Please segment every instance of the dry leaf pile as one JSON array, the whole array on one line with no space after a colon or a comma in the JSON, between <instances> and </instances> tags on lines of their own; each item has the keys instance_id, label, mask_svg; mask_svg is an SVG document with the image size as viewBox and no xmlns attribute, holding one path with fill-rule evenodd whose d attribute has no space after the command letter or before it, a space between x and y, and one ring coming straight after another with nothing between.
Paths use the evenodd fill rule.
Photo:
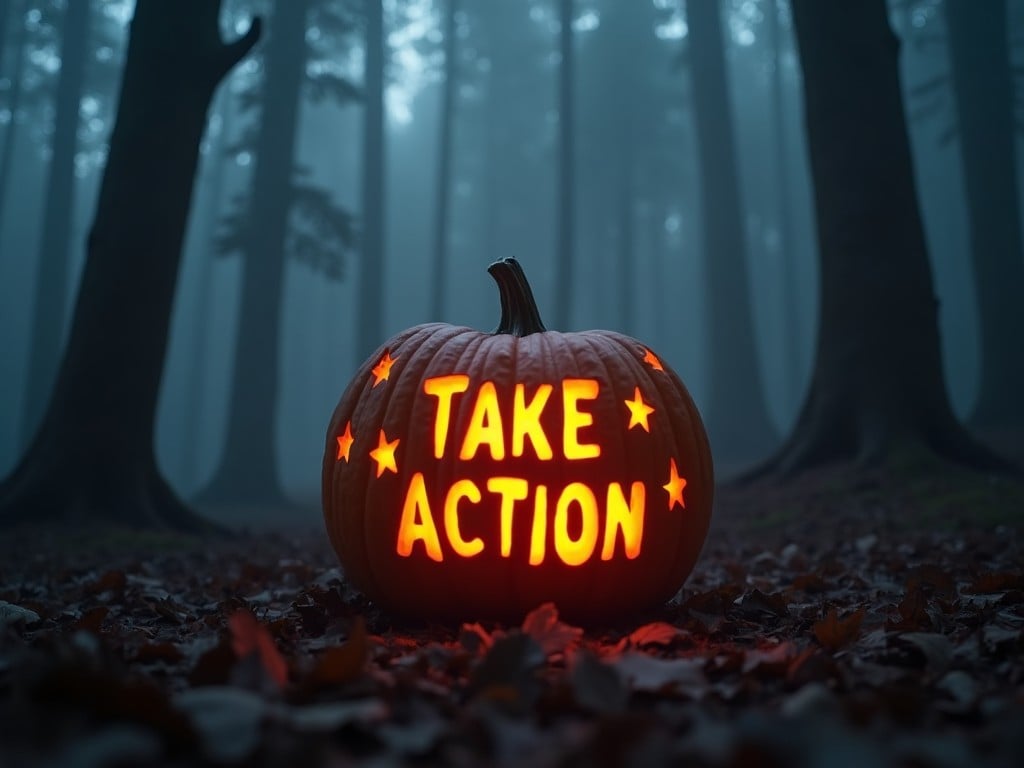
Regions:
<instances>
[{"instance_id":1,"label":"dry leaf pile","mask_svg":"<svg viewBox=\"0 0 1024 768\"><path fill-rule=\"evenodd\" d=\"M759 545L754 535L713 537L679 600L624 627L572 627L552 605L539 606L516 627L472 622L459 627L395 624L349 588L321 534L250 537L150 554L100 550L55 556L39 540L5 542L0 577L0 765L341 765L365 761L377 765L495 765L920 766L1024 764L1024 560L1016 531L1001 528L986 532L942 532L895 536L869 533L828 547L794 539Z\"/></svg>"}]
</instances>

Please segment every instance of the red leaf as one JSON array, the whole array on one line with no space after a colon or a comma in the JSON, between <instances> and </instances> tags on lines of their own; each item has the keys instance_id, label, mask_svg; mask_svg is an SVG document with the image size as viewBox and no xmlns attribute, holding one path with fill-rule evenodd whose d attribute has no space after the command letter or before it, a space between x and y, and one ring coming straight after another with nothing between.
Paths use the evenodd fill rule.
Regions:
<instances>
[{"instance_id":1,"label":"red leaf","mask_svg":"<svg viewBox=\"0 0 1024 768\"><path fill-rule=\"evenodd\" d=\"M232 647L237 657L242 659L254 654L258 656L262 666L271 680L282 687L287 683L288 670L286 662L278 650L267 628L260 624L250 612L243 609L234 613L228 621L232 636Z\"/></svg>"},{"instance_id":2,"label":"red leaf","mask_svg":"<svg viewBox=\"0 0 1024 768\"><path fill-rule=\"evenodd\" d=\"M542 649L547 656L564 652L567 648L577 643L582 634L582 629L564 623L558 620L558 612L555 604L548 602L531 611L525 618L522 627L523 632L533 638Z\"/></svg>"},{"instance_id":3,"label":"red leaf","mask_svg":"<svg viewBox=\"0 0 1024 768\"><path fill-rule=\"evenodd\" d=\"M660 646L669 646L678 638L687 636L687 632L666 622L653 622L642 626L633 631L629 636L630 643L637 648L651 645Z\"/></svg>"},{"instance_id":4,"label":"red leaf","mask_svg":"<svg viewBox=\"0 0 1024 768\"><path fill-rule=\"evenodd\" d=\"M852 614L842 619L838 618L835 608L830 608L825 618L815 623L813 627L813 633L820 644L825 648L831 651L836 651L856 640L859 635L865 611L863 607Z\"/></svg>"},{"instance_id":5,"label":"red leaf","mask_svg":"<svg viewBox=\"0 0 1024 768\"><path fill-rule=\"evenodd\" d=\"M316 665L309 675L308 682L316 686L340 685L356 679L362 674L369 657L370 646L363 618L357 615L346 641L339 646L328 649L318 660Z\"/></svg>"}]
</instances>

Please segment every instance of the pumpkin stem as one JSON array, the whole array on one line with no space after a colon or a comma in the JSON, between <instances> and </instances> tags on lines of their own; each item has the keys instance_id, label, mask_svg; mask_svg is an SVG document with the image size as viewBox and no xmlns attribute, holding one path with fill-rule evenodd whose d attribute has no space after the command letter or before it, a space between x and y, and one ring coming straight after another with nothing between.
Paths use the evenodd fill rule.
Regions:
<instances>
[{"instance_id":1,"label":"pumpkin stem","mask_svg":"<svg viewBox=\"0 0 1024 768\"><path fill-rule=\"evenodd\" d=\"M498 285L501 308L501 316L495 334L510 334L521 337L547 330L542 321L530 286L521 265L513 258L506 258L489 265L488 271Z\"/></svg>"}]
</instances>

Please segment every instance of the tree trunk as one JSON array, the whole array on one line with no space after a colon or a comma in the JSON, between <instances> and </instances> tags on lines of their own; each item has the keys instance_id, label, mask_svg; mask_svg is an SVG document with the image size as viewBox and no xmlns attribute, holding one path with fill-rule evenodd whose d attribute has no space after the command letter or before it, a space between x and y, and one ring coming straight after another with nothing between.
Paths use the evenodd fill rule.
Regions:
<instances>
[{"instance_id":1,"label":"tree trunk","mask_svg":"<svg viewBox=\"0 0 1024 768\"><path fill-rule=\"evenodd\" d=\"M1021 352L1021 338L1024 333L1024 255L1022 240L1014 126L1014 93L1005 0L982 4L960 0L947 0L942 4L945 11L969 228L970 245L979 320L980 377L978 394L970 422L981 430L1002 426L1024 427L1024 356Z\"/></svg>"},{"instance_id":2,"label":"tree trunk","mask_svg":"<svg viewBox=\"0 0 1024 768\"><path fill-rule=\"evenodd\" d=\"M385 50L383 15L383 0L367 0L364 129L363 146L362 193L363 221L359 292L358 296L357 363L361 364L383 341L383 313L385 302L383 293L384 253L384 208L385 134L384 86Z\"/></svg>"},{"instance_id":3,"label":"tree trunk","mask_svg":"<svg viewBox=\"0 0 1024 768\"><path fill-rule=\"evenodd\" d=\"M776 443L776 435L768 419L756 347L746 259L745 227L740 197L732 114L729 100L724 46L719 2L690 2L687 13L690 30L691 68L695 113L704 241L708 287L706 303L709 312L708 399L705 411L711 442L718 455L742 462L762 456Z\"/></svg>"},{"instance_id":4,"label":"tree trunk","mask_svg":"<svg viewBox=\"0 0 1024 768\"><path fill-rule=\"evenodd\" d=\"M457 67L456 15L458 11L458 0L448 0L445 19L444 38L445 71L440 112L439 143L435 219L434 261L431 320L439 321L443 320L446 301L446 287L448 280L448 239L452 178L452 149Z\"/></svg>"},{"instance_id":5,"label":"tree trunk","mask_svg":"<svg viewBox=\"0 0 1024 768\"><path fill-rule=\"evenodd\" d=\"M776 189L779 274L781 305L780 309L782 336L780 347L783 355L784 386L789 391L796 390L800 385L803 362L801 339L798 317L799 294L795 245L792 233L791 181L786 136L784 97L785 89L782 71L783 61L783 46L779 18L781 11L781 0L774 0L766 12L768 35L772 53L771 97L777 185Z\"/></svg>"},{"instance_id":6,"label":"tree trunk","mask_svg":"<svg viewBox=\"0 0 1024 768\"><path fill-rule=\"evenodd\" d=\"M24 21L22 4L20 2L15 9L18 22L15 40L13 46L13 65L10 78L11 83L7 105L10 115L10 119L4 131L3 140L0 146L0 234L3 230L2 222L6 211L7 193L10 185L13 156L15 144L18 133L18 113L23 92L23 78L26 55L26 46L27 28Z\"/></svg>"},{"instance_id":7,"label":"tree trunk","mask_svg":"<svg viewBox=\"0 0 1024 768\"><path fill-rule=\"evenodd\" d=\"M202 504L237 503L276 506L287 504L277 476L275 414L278 406L279 342L285 256L294 163L295 143L306 58L305 27L309 0L275 0L264 56L264 75L261 110L248 212L249 229L244 257L241 303L234 363L225 450L211 483L198 496Z\"/></svg>"},{"instance_id":8,"label":"tree trunk","mask_svg":"<svg viewBox=\"0 0 1024 768\"><path fill-rule=\"evenodd\" d=\"M69 282L69 254L74 207L75 169L74 165L89 32L91 3L86 0L68 3L64 14L60 55L61 65L55 95L55 119L48 176L44 196L44 211L36 276L28 370L21 427L23 444L27 445L39 424L48 400L61 356L62 341L65 332Z\"/></svg>"},{"instance_id":9,"label":"tree trunk","mask_svg":"<svg viewBox=\"0 0 1024 768\"><path fill-rule=\"evenodd\" d=\"M182 476L195 486L199 485L201 473L200 447L206 422L206 395L208 387L208 367L211 343L209 329L214 260L217 252L217 215L213 214L208 217L209 229L199 253L200 265L194 307L193 327L189 345L194 357L194 373L187 379L181 445ZM222 210L226 171L226 156L231 136L231 114L230 93L224 92L214 101L213 114L221 112L223 120L219 138L207 152L209 160L203 175L208 178L206 198L211 211L218 212ZM203 178L197 184L202 190Z\"/></svg>"},{"instance_id":10,"label":"tree trunk","mask_svg":"<svg viewBox=\"0 0 1024 768\"><path fill-rule=\"evenodd\" d=\"M574 283L575 217L575 163L574 46L573 28L574 0L559 0L560 22L559 44L560 58L558 93L559 116L558 157L558 226L554 294L553 327L558 330L567 331L572 320Z\"/></svg>"},{"instance_id":11,"label":"tree trunk","mask_svg":"<svg viewBox=\"0 0 1024 768\"><path fill-rule=\"evenodd\" d=\"M11 0L0 0L0 63L6 51L6 45L7 35L11 11Z\"/></svg>"},{"instance_id":12,"label":"tree trunk","mask_svg":"<svg viewBox=\"0 0 1024 768\"><path fill-rule=\"evenodd\" d=\"M821 261L820 326L811 388L793 432L778 454L756 473L775 471L785 475L830 461L853 459L873 465L914 456L937 456L975 466L991 466L995 460L970 440L951 412L943 377L937 320L937 306L918 205L898 73L898 42L889 25L885 0L873 0L839 6L814 0L793 0L794 21L803 70L805 114Z\"/></svg>"},{"instance_id":13,"label":"tree trunk","mask_svg":"<svg viewBox=\"0 0 1024 768\"><path fill-rule=\"evenodd\" d=\"M255 43L260 29L257 21L239 41L226 46L219 40L219 0L137 0L119 102L68 343L43 423L25 457L0 489L0 517L6 522L61 520L92 524L99 520L136 527L168 527L197 531L209 526L184 508L157 469L153 443L155 415L179 262L206 113L216 85Z\"/></svg>"}]
</instances>

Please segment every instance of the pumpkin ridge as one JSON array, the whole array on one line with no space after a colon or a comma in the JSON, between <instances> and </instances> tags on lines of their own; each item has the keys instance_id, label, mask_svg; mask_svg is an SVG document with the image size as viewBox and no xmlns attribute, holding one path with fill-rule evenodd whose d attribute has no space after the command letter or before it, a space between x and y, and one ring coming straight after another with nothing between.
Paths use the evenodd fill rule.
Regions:
<instances>
[{"instance_id":1,"label":"pumpkin ridge","mask_svg":"<svg viewBox=\"0 0 1024 768\"><path fill-rule=\"evenodd\" d=\"M383 429L393 403L393 396L399 389L398 383L405 377L407 370L414 369L414 362L427 355L425 368L429 367L429 361L437 351L459 336L473 330L467 328L442 324L429 324L422 327L425 338L421 339L417 338L418 334L408 337L401 346L416 344L397 375L394 386L389 387L384 402L378 406L376 420ZM370 526L366 525L365 520L362 529L363 545L367 553L366 563L368 580L379 586L382 582L375 563L373 553L377 551L372 538L373 534ZM372 484L375 480L373 465L368 463L365 486L364 507ZM401 487L408 482L407 471L408 463L403 461L397 474L396 481ZM436 349L429 343L448 330L453 332L438 341Z\"/></svg>"},{"instance_id":2,"label":"pumpkin ridge","mask_svg":"<svg viewBox=\"0 0 1024 768\"><path fill-rule=\"evenodd\" d=\"M685 470L688 480L695 480L699 477L701 489L705 486L704 480L709 448L698 440L698 432L703 432L703 426L695 404L673 368L661 357L664 370L657 374L663 374L664 382L659 382L654 372L644 372L654 384L662 400L669 400L667 393L680 400L680 415L670 420L674 445L679 452L695 456L700 464L693 471ZM684 581L678 573L687 574L693 567L685 568L678 564L689 561L686 553L690 545L690 539L684 531L677 541L675 555L672 562L676 564L677 574L673 574L672 582ZM607 335L632 354L638 354L634 345L649 349L634 339L612 332ZM706 538L708 525L699 534L702 546ZM709 496L712 496L713 477L707 485ZM686 425L678 424L679 416L685 416Z\"/></svg>"},{"instance_id":3,"label":"pumpkin ridge","mask_svg":"<svg viewBox=\"0 0 1024 768\"><path fill-rule=\"evenodd\" d=\"M650 350L650 348L631 337L613 332L604 332L605 337L619 346L630 359L635 362L644 379L653 386L659 400L668 404L675 400L676 391L675 382L670 374L671 368L662 358L663 371L648 370L635 356L642 350ZM687 420L686 429L682 429L677 422L679 415L667 419L670 438L667 442L671 450L681 454L684 448L680 432L690 431L692 419L684 401L682 410ZM669 581L682 587L677 571L681 570L678 566L688 546L685 521L680 527L680 532L675 541L671 561L676 568ZM664 381L658 380L659 374Z\"/></svg>"},{"instance_id":4,"label":"pumpkin ridge","mask_svg":"<svg viewBox=\"0 0 1024 768\"><path fill-rule=\"evenodd\" d=\"M330 499L332 504L344 505L336 498L336 494L341 493L342 484L337 474L338 470L337 461L333 456L336 435L344 423L355 418L357 405L371 389L368 379L371 370L384 350L394 348L396 340L400 344L424 331L426 326L418 325L401 332L376 349L370 358L360 365L332 415L326 438L327 443L322 471L322 491L324 500ZM328 535L337 551L348 550L348 545L345 540L346 517L344 513L333 515L331 519L327 520L328 509L324 508L325 521L328 525ZM343 563L347 577L352 570L361 571L358 567L353 568L354 562ZM352 391L357 382L362 382L356 391ZM361 579L364 575L360 573L356 578ZM359 550L358 545L353 548Z\"/></svg>"}]
</instances>

